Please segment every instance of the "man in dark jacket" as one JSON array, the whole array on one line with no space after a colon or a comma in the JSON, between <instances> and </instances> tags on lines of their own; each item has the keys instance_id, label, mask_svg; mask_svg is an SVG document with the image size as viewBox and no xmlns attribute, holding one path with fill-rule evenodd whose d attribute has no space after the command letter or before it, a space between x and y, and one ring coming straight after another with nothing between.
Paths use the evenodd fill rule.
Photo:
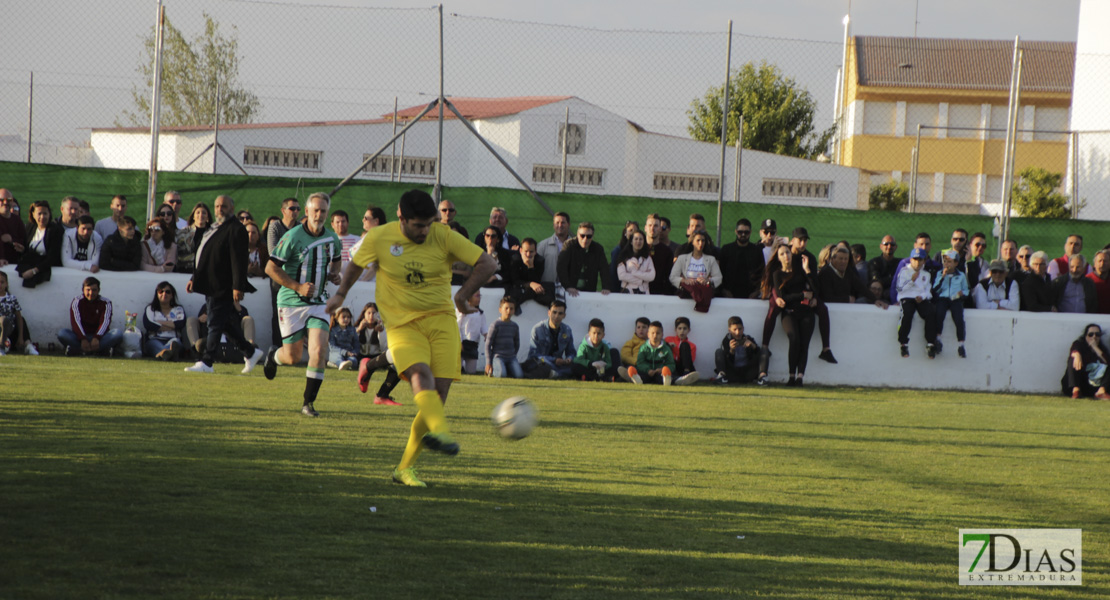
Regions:
<instances>
[{"instance_id":1,"label":"man in dark jacket","mask_svg":"<svg viewBox=\"0 0 1110 600\"><path fill-rule=\"evenodd\" d=\"M602 284L601 294L605 295L609 294L609 270L605 251L601 244L593 241L594 227L591 222L583 222L578 226L576 240L569 240L559 256L557 270L558 280L570 296L577 297L580 291L596 291L599 276Z\"/></svg>"},{"instance_id":2,"label":"man in dark jacket","mask_svg":"<svg viewBox=\"0 0 1110 600\"><path fill-rule=\"evenodd\" d=\"M719 251L719 264L723 277L722 287L726 295L733 298L750 298L757 293L764 266L762 251L760 246L750 242L752 226L748 219L742 218L736 222L736 241L721 247Z\"/></svg>"},{"instance_id":3,"label":"man in dark jacket","mask_svg":"<svg viewBox=\"0 0 1110 600\"><path fill-rule=\"evenodd\" d=\"M1032 254L1029 263L1031 271L1020 285L1020 310L1032 312L1056 312L1055 298L1047 272L1047 265L1048 259L1046 253L1041 250Z\"/></svg>"},{"instance_id":4,"label":"man in dark jacket","mask_svg":"<svg viewBox=\"0 0 1110 600\"><path fill-rule=\"evenodd\" d=\"M201 293L205 295L208 318L208 334L202 360L184 370L188 372L213 373L213 365L219 350L221 337L225 335L236 345L246 358L243 373L249 373L265 354L244 337L234 302L243 300L245 293L254 292L255 288L247 280L248 254L248 235L245 228L234 216L234 202L231 197L222 195L216 198L213 223L200 241L196 254L196 268L186 288L188 293Z\"/></svg>"},{"instance_id":5,"label":"man in dark jacket","mask_svg":"<svg viewBox=\"0 0 1110 600\"><path fill-rule=\"evenodd\" d=\"M532 299L546 307L555 299L554 283L543 283L542 278L545 268L545 259L537 253L537 243L535 239L528 237L520 242L519 253L514 256L509 271L509 275L507 283L507 292L514 299L516 315L520 315L522 311L521 304Z\"/></svg>"},{"instance_id":6,"label":"man in dark jacket","mask_svg":"<svg viewBox=\"0 0 1110 600\"><path fill-rule=\"evenodd\" d=\"M103 245L100 256L100 268L109 271L136 271L140 269L142 257L142 244L135 232L136 222L132 217L124 215L120 218L118 230L107 237Z\"/></svg>"},{"instance_id":7,"label":"man in dark jacket","mask_svg":"<svg viewBox=\"0 0 1110 600\"><path fill-rule=\"evenodd\" d=\"M1085 276L1089 268L1083 254L1076 254L1070 257L1068 265L1068 273L1054 279L1051 284L1053 290L1057 312L1064 313L1098 313L1098 301L1094 282Z\"/></svg>"},{"instance_id":8,"label":"man in dark jacket","mask_svg":"<svg viewBox=\"0 0 1110 600\"><path fill-rule=\"evenodd\" d=\"M745 334L742 319L738 316L733 316L728 319L729 333L724 337L720 346L715 353L715 360L716 376L712 381L722 384L733 383L747 383L755 380L762 369L766 369L766 358L761 364L760 353L760 347L752 337Z\"/></svg>"}]
</instances>

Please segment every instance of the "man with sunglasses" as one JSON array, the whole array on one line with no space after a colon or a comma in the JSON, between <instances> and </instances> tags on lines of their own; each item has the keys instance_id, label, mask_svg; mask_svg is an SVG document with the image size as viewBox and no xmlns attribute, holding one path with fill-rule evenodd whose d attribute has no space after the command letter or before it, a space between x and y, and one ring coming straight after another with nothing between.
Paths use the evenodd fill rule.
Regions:
<instances>
[{"instance_id":1,"label":"man with sunglasses","mask_svg":"<svg viewBox=\"0 0 1110 600\"><path fill-rule=\"evenodd\" d=\"M1031 258L1034 251L1029 245L1022 245L1018 250L1016 256L1016 260L1023 279L1029 275L1032 271L1031 263Z\"/></svg>"},{"instance_id":2,"label":"man with sunglasses","mask_svg":"<svg viewBox=\"0 0 1110 600\"><path fill-rule=\"evenodd\" d=\"M878 281L882 286L884 295L888 294L901 259L894 255L898 246L894 237L886 234L882 239L880 245L881 253L868 263L868 281Z\"/></svg>"},{"instance_id":3,"label":"man with sunglasses","mask_svg":"<svg viewBox=\"0 0 1110 600\"><path fill-rule=\"evenodd\" d=\"M973 286L979 282L990 277L989 269L988 268L989 264L985 256L987 242L985 233L979 232L975 232L971 237L969 242L968 253L965 263L965 272L967 275L969 286Z\"/></svg>"},{"instance_id":4,"label":"man with sunglasses","mask_svg":"<svg viewBox=\"0 0 1110 600\"><path fill-rule=\"evenodd\" d=\"M608 263L605 251L601 244L594 241L594 226L589 222L581 222L578 227L575 241L569 244L559 255L557 268L558 280L570 297L577 297L580 291L596 291L599 277L602 285L601 293L608 296L610 287Z\"/></svg>"},{"instance_id":5,"label":"man with sunglasses","mask_svg":"<svg viewBox=\"0 0 1110 600\"><path fill-rule=\"evenodd\" d=\"M724 277L722 287L725 294L733 298L751 298L757 296L764 266L763 257L760 247L750 242L752 226L748 219L742 218L736 222L736 241L721 247L719 251L720 268Z\"/></svg>"},{"instance_id":6,"label":"man with sunglasses","mask_svg":"<svg viewBox=\"0 0 1110 600\"><path fill-rule=\"evenodd\" d=\"M178 191L172 190L164 193L164 205L168 205L172 209L175 222L175 230L181 230L186 229L189 225L187 221L179 216L183 201L181 195Z\"/></svg>"},{"instance_id":7,"label":"man with sunglasses","mask_svg":"<svg viewBox=\"0 0 1110 600\"><path fill-rule=\"evenodd\" d=\"M958 228L953 231L951 239L951 247L947 249L943 249L937 252L933 257L933 261L939 264L942 263L942 259L948 250L955 250L959 256L957 270L966 273L966 268L965 264L969 251L969 247L968 242L969 238L969 234L964 228Z\"/></svg>"},{"instance_id":8,"label":"man with sunglasses","mask_svg":"<svg viewBox=\"0 0 1110 600\"><path fill-rule=\"evenodd\" d=\"M272 222L267 233L267 252L272 256L275 249L284 234L298 224L301 209L299 200L290 196L281 202L281 220ZM272 340L272 346L282 346L282 338L278 320L277 297L282 286L272 279L270 281L272 316L271 324Z\"/></svg>"},{"instance_id":9,"label":"man with sunglasses","mask_svg":"<svg viewBox=\"0 0 1110 600\"><path fill-rule=\"evenodd\" d=\"M452 201L444 199L438 204L439 218L439 222L450 227L451 223L456 223L457 208ZM468 230L460 224L457 224L457 231L465 237L469 238Z\"/></svg>"}]
</instances>

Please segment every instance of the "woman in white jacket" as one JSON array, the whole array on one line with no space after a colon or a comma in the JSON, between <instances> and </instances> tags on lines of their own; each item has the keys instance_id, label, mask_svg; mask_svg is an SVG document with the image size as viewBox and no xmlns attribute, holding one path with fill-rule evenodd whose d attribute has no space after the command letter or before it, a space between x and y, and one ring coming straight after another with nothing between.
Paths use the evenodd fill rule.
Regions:
<instances>
[{"instance_id":1,"label":"woman in white jacket","mask_svg":"<svg viewBox=\"0 0 1110 600\"><path fill-rule=\"evenodd\" d=\"M708 235L703 231L697 231L691 239L693 249L691 253L678 255L670 272L669 279L678 291L679 297L693 298L695 302L695 310L699 312L707 312L715 290L722 282L723 277L716 259L711 255L705 254L704 250L708 243Z\"/></svg>"},{"instance_id":2,"label":"woman in white jacket","mask_svg":"<svg viewBox=\"0 0 1110 600\"><path fill-rule=\"evenodd\" d=\"M636 294L649 294L649 284L655 280L656 273L646 241L644 233L637 231L632 234L629 244L622 250L618 256L617 275L621 285L621 292Z\"/></svg>"}]
</instances>

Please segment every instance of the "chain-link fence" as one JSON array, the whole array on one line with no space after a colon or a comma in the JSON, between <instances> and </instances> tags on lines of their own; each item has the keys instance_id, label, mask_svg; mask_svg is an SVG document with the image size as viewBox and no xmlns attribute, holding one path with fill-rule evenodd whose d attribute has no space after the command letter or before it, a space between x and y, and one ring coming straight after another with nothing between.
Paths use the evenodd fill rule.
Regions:
<instances>
[{"instance_id":1,"label":"chain-link fence","mask_svg":"<svg viewBox=\"0 0 1110 600\"><path fill-rule=\"evenodd\" d=\"M766 38L739 31L686 32L629 31L522 22L452 13L450 6L414 9L313 6L244 1L168 0L166 17L187 41L203 36L209 19L224 38L236 40L239 60L231 89L222 89L217 119L217 89L191 90L164 86L162 95L191 103L191 124L161 128L159 170L327 180L389 181L462 188L532 188L542 196L565 192L590 196L649 198L666 205L679 200L740 202L722 218L726 234L737 214L759 220L809 209L868 209L870 188L891 179L913 184L911 211L988 219L1001 211L1004 148L1012 43L851 36L846 43ZM150 162L149 116L135 102L151 95L141 69L151 61L148 46L156 16L153 4L138 11L132 3L78 4L49 0L13 8L8 18L12 38L0 76L0 160L145 170ZM1075 43L1026 44L1014 176L1034 167L1059 176L1058 191L1085 199L1080 218L1108 220L1100 155L1110 134L1072 134L1069 129ZM724 84L727 58L735 74L748 64L769 64L812 100L809 142L818 150L799 158L690 139L691 103ZM744 106L744 139L777 129L793 135L782 113L754 110L751 89L730 102ZM884 228L911 231L912 220L871 211L860 237L871 239ZM242 124L227 106L236 89L255 95L258 109ZM441 153L437 105L417 124L412 120L440 96L441 72L445 106ZM605 220L642 219L649 206L633 215L609 214ZM590 205L599 211L625 204L604 202ZM836 124L826 146L817 137ZM713 218L714 207L689 208ZM55 26L59 14L71 26Z\"/></svg>"}]
</instances>

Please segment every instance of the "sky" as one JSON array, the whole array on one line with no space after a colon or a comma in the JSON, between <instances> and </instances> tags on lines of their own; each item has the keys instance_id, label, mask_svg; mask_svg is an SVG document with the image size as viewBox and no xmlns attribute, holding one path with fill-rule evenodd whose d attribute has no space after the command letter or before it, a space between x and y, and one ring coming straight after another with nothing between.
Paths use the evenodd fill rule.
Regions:
<instances>
[{"instance_id":1,"label":"sky","mask_svg":"<svg viewBox=\"0 0 1110 600\"><path fill-rule=\"evenodd\" d=\"M843 19L850 10L853 35L914 36L933 37L1075 41L1080 0L670 0L561 0L550 2L495 0L457 0L444 3L445 93L456 96L574 95L659 133L685 135L685 113L691 101L724 80L728 20L733 20L732 67L766 59L814 95L820 121L830 121L837 72L842 57ZM205 11L238 37L242 62L239 80L262 99L264 122L374 118L391 111L395 97L402 107L428 103L438 92L438 11L428 2L347 0L165 0L167 17L190 38L201 30ZM37 142L78 144L88 140L89 127L111 127L131 105L130 92L144 85L135 70L142 56L142 40L154 22L156 3L150 0L40 0L8 3L4 8L5 58L0 64L0 140L26 139L29 77L35 71L33 134Z\"/></svg>"}]
</instances>

